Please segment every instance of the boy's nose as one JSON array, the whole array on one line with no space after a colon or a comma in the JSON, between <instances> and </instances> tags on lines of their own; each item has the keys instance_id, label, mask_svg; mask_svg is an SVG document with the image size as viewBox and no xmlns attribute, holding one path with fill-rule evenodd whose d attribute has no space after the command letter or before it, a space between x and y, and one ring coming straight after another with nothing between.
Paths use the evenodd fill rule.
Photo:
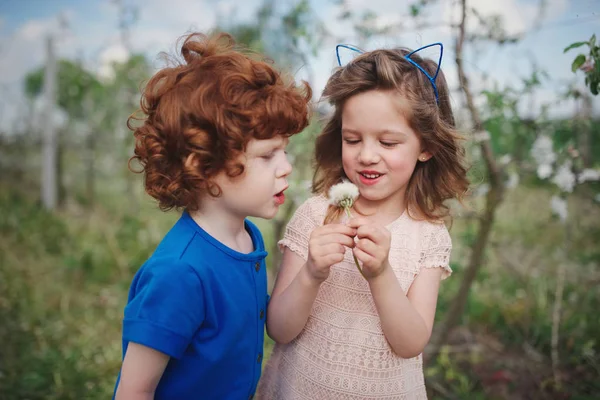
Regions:
<instances>
[{"instance_id":1,"label":"boy's nose","mask_svg":"<svg viewBox=\"0 0 600 400\"><path fill-rule=\"evenodd\" d=\"M281 166L279 167L278 172L278 177L284 177L289 175L292 171L292 166L288 159L287 155L286 155Z\"/></svg>"}]
</instances>

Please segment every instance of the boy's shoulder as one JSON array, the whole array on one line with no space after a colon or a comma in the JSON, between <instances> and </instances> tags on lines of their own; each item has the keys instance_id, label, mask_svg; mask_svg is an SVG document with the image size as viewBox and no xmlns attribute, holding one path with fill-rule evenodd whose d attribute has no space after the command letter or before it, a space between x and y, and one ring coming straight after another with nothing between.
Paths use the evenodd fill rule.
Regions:
<instances>
[{"instance_id":1,"label":"boy's shoulder","mask_svg":"<svg viewBox=\"0 0 600 400\"><path fill-rule=\"evenodd\" d=\"M165 235L156 248L150 259L181 259L186 252L196 236L196 232L191 224L187 220L188 215L185 211Z\"/></svg>"},{"instance_id":2,"label":"boy's shoulder","mask_svg":"<svg viewBox=\"0 0 600 400\"><path fill-rule=\"evenodd\" d=\"M232 251L211 236L196 224L187 212L183 212L180 218L166 234L156 248L154 252L144 265L150 268L160 268L162 264L173 265L185 265L200 272L204 267L225 262L231 262L236 257L231 257ZM246 218L245 223L258 252L264 251L264 240L258 227Z\"/></svg>"},{"instance_id":3,"label":"boy's shoulder","mask_svg":"<svg viewBox=\"0 0 600 400\"><path fill-rule=\"evenodd\" d=\"M199 254L206 254L211 251L210 246L205 246L204 242L197 239L197 231L189 220L190 218L188 212L184 212L164 236L148 259L139 270L154 274L182 272L186 270L196 270L201 266L202 262L206 257L198 257ZM191 257L190 252L194 254Z\"/></svg>"}]
</instances>

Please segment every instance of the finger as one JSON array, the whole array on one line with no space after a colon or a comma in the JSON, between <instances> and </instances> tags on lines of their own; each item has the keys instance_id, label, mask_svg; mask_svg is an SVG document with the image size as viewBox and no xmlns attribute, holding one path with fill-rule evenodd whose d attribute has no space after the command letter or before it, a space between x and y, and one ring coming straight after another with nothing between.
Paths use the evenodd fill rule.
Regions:
<instances>
[{"instance_id":1,"label":"finger","mask_svg":"<svg viewBox=\"0 0 600 400\"><path fill-rule=\"evenodd\" d=\"M371 263L375 260L374 257L360 249L360 248L357 247L353 249L353 253L356 257L363 265L363 267L366 266L371 265Z\"/></svg>"},{"instance_id":2,"label":"finger","mask_svg":"<svg viewBox=\"0 0 600 400\"><path fill-rule=\"evenodd\" d=\"M358 228L357 233L357 238L362 239L364 238L372 241L375 243L382 245L389 241L389 232L386 228L375 225L366 225Z\"/></svg>"},{"instance_id":3,"label":"finger","mask_svg":"<svg viewBox=\"0 0 600 400\"><path fill-rule=\"evenodd\" d=\"M360 226L357 230L357 235L356 235L359 239L364 238L369 238L372 240L381 236L379 229L374 225L372 224L368 224L370 225L366 225Z\"/></svg>"},{"instance_id":4,"label":"finger","mask_svg":"<svg viewBox=\"0 0 600 400\"><path fill-rule=\"evenodd\" d=\"M343 261L344 257L344 254L340 254L338 253L336 254L330 254L326 259L328 265L331 266L335 264L337 264Z\"/></svg>"},{"instance_id":5,"label":"finger","mask_svg":"<svg viewBox=\"0 0 600 400\"><path fill-rule=\"evenodd\" d=\"M320 236L332 233L338 233L350 236L355 236L357 232L356 233L356 229L343 224L328 224L314 230L314 234Z\"/></svg>"},{"instance_id":6,"label":"finger","mask_svg":"<svg viewBox=\"0 0 600 400\"><path fill-rule=\"evenodd\" d=\"M368 225L370 222L367 218L363 217L353 217L346 222L346 225L352 228L358 228L365 225Z\"/></svg>"},{"instance_id":7,"label":"finger","mask_svg":"<svg viewBox=\"0 0 600 400\"><path fill-rule=\"evenodd\" d=\"M318 248L317 253L319 255L322 257L325 257L331 254L341 254L343 255L346 251L346 247L338 243L328 243L330 244L323 245Z\"/></svg>"},{"instance_id":8,"label":"finger","mask_svg":"<svg viewBox=\"0 0 600 400\"><path fill-rule=\"evenodd\" d=\"M369 239L364 238L359 240L356 243L356 247L360 250L366 253L375 258L377 257L377 255L383 251L381 247Z\"/></svg>"},{"instance_id":9,"label":"finger","mask_svg":"<svg viewBox=\"0 0 600 400\"><path fill-rule=\"evenodd\" d=\"M354 247L354 237L337 233L333 233L326 235L319 238L318 241L319 244L324 245L330 243L338 243L348 247Z\"/></svg>"}]
</instances>

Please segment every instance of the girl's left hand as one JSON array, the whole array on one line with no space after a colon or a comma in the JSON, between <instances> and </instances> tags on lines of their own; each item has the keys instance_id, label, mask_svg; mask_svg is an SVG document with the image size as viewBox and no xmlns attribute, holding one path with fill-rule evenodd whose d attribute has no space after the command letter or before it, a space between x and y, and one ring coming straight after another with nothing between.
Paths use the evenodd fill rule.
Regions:
<instances>
[{"instance_id":1,"label":"girl's left hand","mask_svg":"<svg viewBox=\"0 0 600 400\"><path fill-rule=\"evenodd\" d=\"M375 278L383 273L386 268L390 267L388 259L391 241L391 234L389 230L378 224L371 223L365 218L361 217L357 217L349 220L346 225L357 229L357 239L353 252L356 257L361 263L364 276L368 280Z\"/></svg>"}]
</instances>

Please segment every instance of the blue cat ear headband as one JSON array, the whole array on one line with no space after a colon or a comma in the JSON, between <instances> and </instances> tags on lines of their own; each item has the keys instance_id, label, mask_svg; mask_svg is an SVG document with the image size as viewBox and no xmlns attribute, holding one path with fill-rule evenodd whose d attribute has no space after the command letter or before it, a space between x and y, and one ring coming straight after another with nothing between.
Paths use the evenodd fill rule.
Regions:
<instances>
[{"instance_id":1,"label":"blue cat ear headband","mask_svg":"<svg viewBox=\"0 0 600 400\"><path fill-rule=\"evenodd\" d=\"M437 104L439 104L438 90L435 81L439 73L443 54L443 43L437 42L419 48L415 50L404 56L407 61L419 69L427 78L431 84L433 88ZM433 46L440 46L440 54L438 62L436 71L433 77L423 68L413 60L409 57L418 52ZM339 49L344 48L356 52L360 54L364 53L364 51L354 46L347 44L337 44L336 47L336 54L339 67L342 66L341 62Z\"/></svg>"}]
</instances>

